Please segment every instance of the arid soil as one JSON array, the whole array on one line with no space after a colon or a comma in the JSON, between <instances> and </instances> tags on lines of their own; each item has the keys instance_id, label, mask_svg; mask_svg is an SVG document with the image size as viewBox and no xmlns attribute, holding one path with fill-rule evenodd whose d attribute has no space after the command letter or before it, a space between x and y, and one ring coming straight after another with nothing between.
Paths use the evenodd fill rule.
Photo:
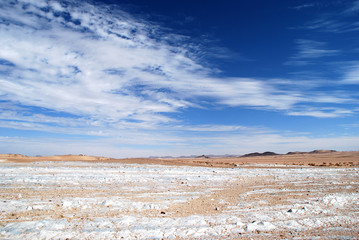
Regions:
<instances>
[{"instance_id":1,"label":"arid soil","mask_svg":"<svg viewBox=\"0 0 359 240\"><path fill-rule=\"evenodd\" d=\"M213 158L197 157L199 158L131 158L119 159L103 157L80 155L69 155L49 156L33 157L17 154L0 154L0 158L4 161L19 162L51 161L79 161L102 162L134 163L139 164L154 164L180 166L194 166L217 167L237 167L251 167L247 165L256 164L261 164L292 165L315 166L344 167L347 166L359 166L359 151L335 152L323 150L317 150L317 151L305 153L298 152L298 153L269 156L239 157Z\"/></svg>"},{"instance_id":2,"label":"arid soil","mask_svg":"<svg viewBox=\"0 0 359 240\"><path fill-rule=\"evenodd\" d=\"M358 152L322 152L313 153L237 158L150 159L114 159L72 155L34 158L20 155L0 155L0 239L324 239L359 239L359 156Z\"/></svg>"}]
</instances>

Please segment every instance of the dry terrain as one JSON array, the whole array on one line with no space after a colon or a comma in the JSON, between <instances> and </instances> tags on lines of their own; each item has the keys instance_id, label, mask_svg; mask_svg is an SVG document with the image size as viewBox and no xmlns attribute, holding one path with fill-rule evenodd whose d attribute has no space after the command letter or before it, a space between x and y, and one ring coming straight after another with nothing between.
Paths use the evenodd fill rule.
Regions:
<instances>
[{"instance_id":1,"label":"dry terrain","mask_svg":"<svg viewBox=\"0 0 359 240\"><path fill-rule=\"evenodd\" d=\"M52 161L78 161L101 162L133 163L142 164L155 164L164 165L187 166L221 167L250 167L251 164L256 164L258 168L258 164L295 165L310 166L346 167L347 166L359 166L359 151L336 152L323 150L316 150L312 152L294 152L290 154L281 154L270 156L238 157L216 157L210 158L203 156L195 158L130 158L120 159L81 155L69 155L47 156L31 157L18 154L0 154L0 159L6 160L8 162L29 162Z\"/></svg>"},{"instance_id":2,"label":"dry terrain","mask_svg":"<svg viewBox=\"0 0 359 240\"><path fill-rule=\"evenodd\" d=\"M21 155L4 154L0 156L0 239L359 239L359 152L341 152L319 151L315 153L297 153L282 155L228 158L144 159L115 159L100 157L71 155L43 157L29 157Z\"/></svg>"}]
</instances>

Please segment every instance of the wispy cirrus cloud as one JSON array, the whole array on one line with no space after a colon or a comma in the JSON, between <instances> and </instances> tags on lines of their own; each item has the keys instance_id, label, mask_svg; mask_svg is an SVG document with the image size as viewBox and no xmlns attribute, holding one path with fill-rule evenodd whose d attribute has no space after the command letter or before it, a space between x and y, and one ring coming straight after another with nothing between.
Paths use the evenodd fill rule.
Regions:
<instances>
[{"instance_id":1,"label":"wispy cirrus cloud","mask_svg":"<svg viewBox=\"0 0 359 240\"><path fill-rule=\"evenodd\" d=\"M95 9L92 5L85 3L83 8L79 9L69 4L66 9L58 3L38 1L30 4L20 3L14 5L10 4L2 8L1 15L8 23L2 25L1 45L5 47L1 52L1 61L2 75L1 82L3 99L27 105L68 112L77 115L87 115L108 120L131 119L137 120L146 119L156 119L148 116L156 113L176 111L177 108L190 105L188 101L173 98L169 95L161 97L160 92L150 86L144 90L141 86L146 87L142 80L146 78L148 83L158 78L165 78L167 73L180 68L186 73L206 71L205 69L186 56L186 49L182 49L163 43L158 39L153 39L149 36L150 26L135 21L124 13L122 19L114 18L110 15L105 19L107 9ZM157 96L152 97L145 93Z\"/></svg>"},{"instance_id":2,"label":"wispy cirrus cloud","mask_svg":"<svg viewBox=\"0 0 359 240\"><path fill-rule=\"evenodd\" d=\"M323 14L320 16L304 25L305 28L313 30L326 32L337 33L344 33L358 31L359 29L359 22L357 18L357 14L359 10L359 1L346 1L348 2L343 1L340 8L339 8L334 12Z\"/></svg>"},{"instance_id":3,"label":"wispy cirrus cloud","mask_svg":"<svg viewBox=\"0 0 359 240\"><path fill-rule=\"evenodd\" d=\"M297 39L295 43L296 43L297 53L293 56L292 56L288 62L285 63L288 65L305 65L313 63L313 60L315 60L319 58L327 57L339 55L341 52L340 50L332 49L328 49L325 42L321 42L312 40L304 39Z\"/></svg>"},{"instance_id":4,"label":"wispy cirrus cloud","mask_svg":"<svg viewBox=\"0 0 359 240\"><path fill-rule=\"evenodd\" d=\"M306 4L298 5L290 8L296 10L301 10L313 7L317 4L314 3L309 3L311 4Z\"/></svg>"},{"instance_id":5,"label":"wispy cirrus cloud","mask_svg":"<svg viewBox=\"0 0 359 240\"><path fill-rule=\"evenodd\" d=\"M359 62L355 62L350 64L349 64L344 67L345 71L345 73L344 77L342 81L342 83L347 84L359 84Z\"/></svg>"},{"instance_id":6,"label":"wispy cirrus cloud","mask_svg":"<svg viewBox=\"0 0 359 240\"><path fill-rule=\"evenodd\" d=\"M351 14L357 14L359 11L359 1L357 0L355 1L353 1L350 6L346 9L345 9L344 13Z\"/></svg>"},{"instance_id":7,"label":"wispy cirrus cloud","mask_svg":"<svg viewBox=\"0 0 359 240\"><path fill-rule=\"evenodd\" d=\"M298 41L297 39L297 44L299 51L298 55L295 57L300 59L317 58L331 56L337 55L341 52L339 50L335 50L327 49L325 47L326 43L317 41L304 39L299 39Z\"/></svg>"},{"instance_id":8,"label":"wispy cirrus cloud","mask_svg":"<svg viewBox=\"0 0 359 240\"><path fill-rule=\"evenodd\" d=\"M336 19L332 19L328 17L322 17L314 20L306 24L306 28L313 30L315 30L334 33L343 33L357 31L359 30L359 22L355 22L349 21L349 23L346 21L340 21Z\"/></svg>"},{"instance_id":9,"label":"wispy cirrus cloud","mask_svg":"<svg viewBox=\"0 0 359 240\"><path fill-rule=\"evenodd\" d=\"M16 104L20 103L23 107L30 106L40 107L50 111L65 112L76 116L80 119L94 119L108 125L114 122L145 122L149 125L174 121L163 114L198 105L196 99L204 98L225 105L262 107L272 109L287 109L300 100L297 93L285 92L260 80L240 78L215 78L210 76L214 71L196 61L196 55L190 51L194 46L181 45L186 38L179 35L165 35L158 26L134 19L128 14L120 10L113 10L104 6L94 6L85 2L80 6L75 2L60 3L53 1L19 1L11 3L2 3L0 14L2 20L0 44L3 46L0 54L1 86L1 99ZM43 116L49 114L44 110Z\"/></svg>"},{"instance_id":10,"label":"wispy cirrus cloud","mask_svg":"<svg viewBox=\"0 0 359 240\"><path fill-rule=\"evenodd\" d=\"M327 107L315 107L317 108L311 107L307 107L301 110L299 109L290 112L287 114L294 116L310 116L320 118L334 118L346 116L349 116L353 114L358 111L341 108Z\"/></svg>"}]
</instances>

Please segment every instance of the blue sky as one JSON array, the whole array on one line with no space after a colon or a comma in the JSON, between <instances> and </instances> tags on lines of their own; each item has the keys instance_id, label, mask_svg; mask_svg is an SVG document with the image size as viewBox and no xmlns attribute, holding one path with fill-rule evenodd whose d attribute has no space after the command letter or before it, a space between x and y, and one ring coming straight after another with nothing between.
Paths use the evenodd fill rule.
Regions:
<instances>
[{"instance_id":1,"label":"blue sky","mask_svg":"<svg viewBox=\"0 0 359 240\"><path fill-rule=\"evenodd\" d=\"M324 0L320 1L285 0L277 1L192 1L136 0L76 1L11 0L0 2L0 152L32 155L85 154L119 157L171 156L210 154L242 154L255 151L274 151L280 153L318 149L359 150L359 1Z\"/></svg>"}]
</instances>

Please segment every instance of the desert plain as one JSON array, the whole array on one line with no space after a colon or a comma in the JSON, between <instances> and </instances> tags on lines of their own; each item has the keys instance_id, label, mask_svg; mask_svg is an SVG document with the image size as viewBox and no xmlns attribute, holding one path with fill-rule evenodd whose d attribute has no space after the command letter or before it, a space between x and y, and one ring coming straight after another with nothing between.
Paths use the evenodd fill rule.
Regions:
<instances>
[{"instance_id":1,"label":"desert plain","mask_svg":"<svg viewBox=\"0 0 359 240\"><path fill-rule=\"evenodd\" d=\"M0 154L0 239L359 239L359 152L314 151L309 153L295 152L288 154L255 154L245 157L210 157L202 156L194 158L137 158L119 159L79 155L47 156L32 157L16 154Z\"/></svg>"}]
</instances>

